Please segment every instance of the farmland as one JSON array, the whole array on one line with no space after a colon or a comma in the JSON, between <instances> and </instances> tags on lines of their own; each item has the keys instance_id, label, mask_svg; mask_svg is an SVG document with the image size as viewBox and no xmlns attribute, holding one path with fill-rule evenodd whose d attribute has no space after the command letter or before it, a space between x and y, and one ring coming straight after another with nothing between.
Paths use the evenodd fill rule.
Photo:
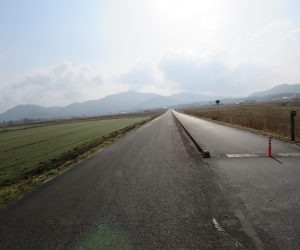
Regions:
<instances>
[{"instance_id":1,"label":"farmland","mask_svg":"<svg viewBox=\"0 0 300 250\"><path fill-rule=\"evenodd\" d=\"M55 124L27 125L0 129L0 188L12 185L30 176L42 173L44 170L48 170L70 156L74 155L78 151L84 152L87 148L113 132L143 121L149 117L144 116L140 117L134 117L94 120L67 122Z\"/></svg>"},{"instance_id":2,"label":"farmland","mask_svg":"<svg viewBox=\"0 0 300 250\"><path fill-rule=\"evenodd\" d=\"M264 132L283 139L288 139L290 134L290 111L293 110L297 111L297 116L295 117L296 129L296 141L300 141L300 102L286 102L284 103L266 103L247 105L230 105L222 106L218 109L216 106L210 107L187 109L183 110L184 113L196 116L210 119L243 127Z\"/></svg>"}]
</instances>

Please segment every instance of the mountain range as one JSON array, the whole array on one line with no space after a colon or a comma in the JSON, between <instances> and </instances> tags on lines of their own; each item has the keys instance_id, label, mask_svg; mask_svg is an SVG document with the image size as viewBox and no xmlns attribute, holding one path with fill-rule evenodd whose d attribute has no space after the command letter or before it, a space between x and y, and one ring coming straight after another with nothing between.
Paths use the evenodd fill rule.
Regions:
<instances>
[{"instance_id":1,"label":"mountain range","mask_svg":"<svg viewBox=\"0 0 300 250\"><path fill-rule=\"evenodd\" d=\"M92 100L80 103L74 103L64 107L44 107L30 104L18 105L13 108L8 110L0 115L0 122L6 121L16 121L26 119L36 120L39 119L45 120L63 118L91 116L120 113L125 112L132 112L160 108L174 107L182 105L190 105L194 104L201 105L212 103L220 97L214 96L209 96L186 92L176 94L168 96L164 96L156 94L146 93L142 93L131 91L129 91L107 96L97 100ZM260 101L284 98L292 98L300 96L300 84L295 84L291 85L287 84L282 84L267 90L255 93L245 98L221 99L225 103L247 100L255 100Z\"/></svg>"},{"instance_id":2,"label":"mountain range","mask_svg":"<svg viewBox=\"0 0 300 250\"><path fill-rule=\"evenodd\" d=\"M256 92L250 95L250 97L264 97L266 96L288 94L288 95L298 93L299 95L300 91L300 84L280 84L282 85L278 85L270 89L264 91Z\"/></svg>"}]
</instances>

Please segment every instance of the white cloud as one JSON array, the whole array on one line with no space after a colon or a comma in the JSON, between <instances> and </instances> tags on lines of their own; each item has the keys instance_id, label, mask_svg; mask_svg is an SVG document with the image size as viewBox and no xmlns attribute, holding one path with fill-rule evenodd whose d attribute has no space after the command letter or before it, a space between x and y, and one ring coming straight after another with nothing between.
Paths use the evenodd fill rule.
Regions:
<instances>
[{"instance_id":1,"label":"white cloud","mask_svg":"<svg viewBox=\"0 0 300 250\"><path fill-rule=\"evenodd\" d=\"M214 88L208 91L222 90L228 81L228 91L238 95L268 88L285 82L292 83L300 82L300 52L299 22L290 16L288 12L284 13L284 9L292 5L291 1L273 0L247 0L243 1L235 0L213 0L209 1L201 0L151 0L139 1L129 0L122 2L122 8L116 8L117 0L112 0L108 6L108 12L111 17L107 19L108 37L112 41L111 48L115 51L116 57L115 61L120 62L117 67L124 67L141 60L149 60L157 64L161 55L171 50L179 54L183 52L198 65L195 69L200 67L204 75L212 71L213 63L219 64L219 69L210 77L215 79L213 84L220 84L219 88ZM184 89L184 83L192 80L185 79L180 86L178 78L168 76L168 81L165 86L173 85L170 91L175 91L180 87ZM158 82L154 85L149 85L146 89L156 89ZM181 68L177 74L187 69ZM229 89L235 81L234 89ZM160 84L166 80L160 79ZM176 85L169 80L176 81ZM115 69L115 64L111 67Z\"/></svg>"},{"instance_id":2,"label":"white cloud","mask_svg":"<svg viewBox=\"0 0 300 250\"><path fill-rule=\"evenodd\" d=\"M208 59L203 57L184 53L175 53L173 52L165 54L162 58L159 65L167 80L177 83L177 87L182 90L213 94L218 94L231 96L235 96L247 94L254 88L260 85L268 82L266 71L249 64L242 64L236 67L230 67L220 61Z\"/></svg>"},{"instance_id":3,"label":"white cloud","mask_svg":"<svg viewBox=\"0 0 300 250\"><path fill-rule=\"evenodd\" d=\"M36 32L27 33L30 44L14 38L14 43L10 44L10 39L4 39L4 46L0 48L0 112L19 103L34 103L47 106L54 105L65 105L75 101L82 101L99 98L108 94L130 89L146 92L169 94L179 91L193 91L216 94L241 95L268 88L280 83L300 83L300 19L297 11L300 5L297 1L283 0L142 0L104 0L105 10L100 16L98 11L85 13L91 18L80 18L80 27L84 27L85 35L70 30L59 26L64 19L51 21L51 29L62 30L59 45L65 41L69 50L62 50L53 45L51 41L36 39ZM22 79L29 65L45 65L67 58L78 62L83 61L92 65L76 65L69 63L32 70L20 82L11 79ZM38 26L39 30L43 28L44 23L35 22L29 18L30 24ZM86 39L72 40L72 34ZM102 72L95 71L101 65ZM16 28L15 33L19 36L20 32ZM8 25L7 30L11 34L11 29ZM78 52L78 46L83 49ZM5 58L1 56L5 51ZM46 46L50 51L45 51Z\"/></svg>"},{"instance_id":4,"label":"white cloud","mask_svg":"<svg viewBox=\"0 0 300 250\"><path fill-rule=\"evenodd\" d=\"M120 76L119 76L118 80L122 83L128 84L129 89L136 90L140 90L147 85L151 85L155 83L154 75L154 71L153 67L150 62L141 62L136 65L136 66Z\"/></svg>"},{"instance_id":5,"label":"white cloud","mask_svg":"<svg viewBox=\"0 0 300 250\"><path fill-rule=\"evenodd\" d=\"M11 81L7 84L8 75L21 75L20 70L8 67L11 59L7 51L4 60L0 60L2 66L0 89L0 112L19 103L33 103L47 106L68 104L102 97L106 95L130 89L145 92L154 92L162 94L169 94L180 91L192 91L210 94L245 95L283 83L300 83L300 21L286 13L282 13L283 9L292 5L290 1L274 0L209 0L146 0L142 1L130 0L111 0L106 2L105 14L101 18L101 31L97 29L104 43L97 45L105 52L101 62L101 71L95 70L95 65L76 65L69 63L37 69L30 72L20 81ZM76 50L74 54L66 57L79 61ZM50 61L60 61L63 55L59 55ZM16 63L23 58L15 55ZM89 62L89 58L83 58L84 61ZM41 65L47 63L41 59ZM81 44L82 48L87 44Z\"/></svg>"},{"instance_id":6,"label":"white cloud","mask_svg":"<svg viewBox=\"0 0 300 250\"><path fill-rule=\"evenodd\" d=\"M247 52L243 54L244 59L256 65L261 65L269 69L274 72L273 82L300 82L300 70L299 72L300 64L300 28L288 21L275 21L263 27L256 32L251 39L247 45L246 43Z\"/></svg>"},{"instance_id":7,"label":"white cloud","mask_svg":"<svg viewBox=\"0 0 300 250\"><path fill-rule=\"evenodd\" d=\"M69 104L75 102L85 101L91 99L96 99L115 92L121 91L125 88L117 84L111 85L104 80L101 73L96 71L88 65L75 65L69 62L66 62L59 65L35 69L30 71L23 80L10 83L6 85L0 85L0 105L3 111L18 104L36 104L46 106L60 106Z\"/></svg>"}]
</instances>

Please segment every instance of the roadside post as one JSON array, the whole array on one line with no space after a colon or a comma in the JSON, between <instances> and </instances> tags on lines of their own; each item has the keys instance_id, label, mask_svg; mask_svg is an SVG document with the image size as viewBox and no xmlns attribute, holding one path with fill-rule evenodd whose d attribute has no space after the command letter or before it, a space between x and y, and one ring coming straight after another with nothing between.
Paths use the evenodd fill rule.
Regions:
<instances>
[{"instance_id":1,"label":"roadside post","mask_svg":"<svg viewBox=\"0 0 300 250\"><path fill-rule=\"evenodd\" d=\"M290 116L290 131L291 141L295 141L295 121L296 111L291 111Z\"/></svg>"},{"instance_id":2,"label":"roadside post","mask_svg":"<svg viewBox=\"0 0 300 250\"><path fill-rule=\"evenodd\" d=\"M269 137L268 140L268 157L272 157L272 137Z\"/></svg>"}]
</instances>

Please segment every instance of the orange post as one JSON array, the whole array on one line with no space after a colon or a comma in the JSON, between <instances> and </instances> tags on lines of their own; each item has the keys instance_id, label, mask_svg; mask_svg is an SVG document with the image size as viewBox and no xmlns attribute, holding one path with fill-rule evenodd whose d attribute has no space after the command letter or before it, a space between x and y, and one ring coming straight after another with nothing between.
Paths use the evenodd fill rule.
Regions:
<instances>
[{"instance_id":1,"label":"orange post","mask_svg":"<svg viewBox=\"0 0 300 250\"><path fill-rule=\"evenodd\" d=\"M268 157L272 157L272 137L269 137L268 153Z\"/></svg>"}]
</instances>

